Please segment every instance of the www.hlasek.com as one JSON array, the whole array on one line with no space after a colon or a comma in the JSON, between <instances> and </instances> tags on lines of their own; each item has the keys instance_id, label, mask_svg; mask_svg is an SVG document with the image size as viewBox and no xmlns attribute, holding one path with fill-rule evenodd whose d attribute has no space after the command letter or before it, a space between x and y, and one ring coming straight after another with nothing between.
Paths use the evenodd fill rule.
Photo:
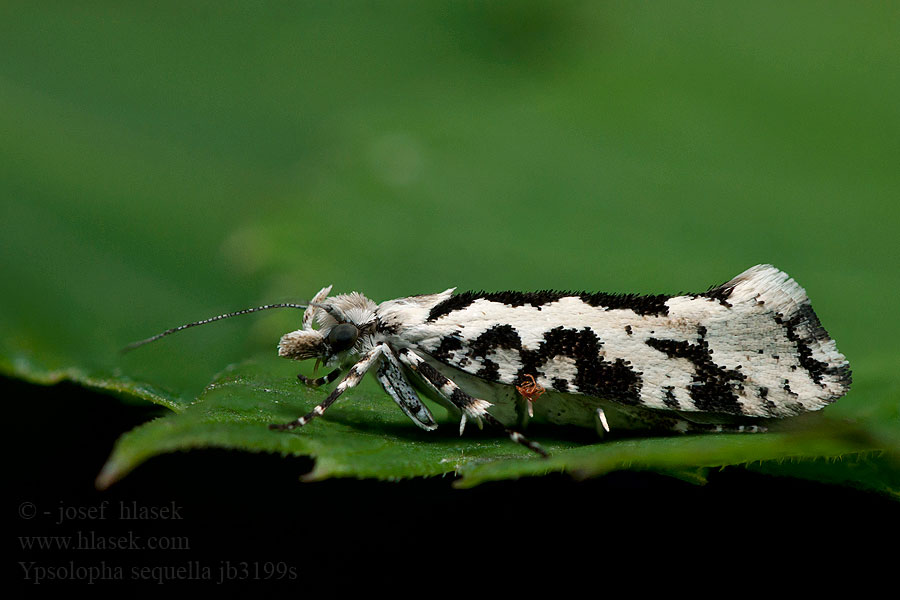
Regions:
<instances>
[{"instance_id":1,"label":"www.hlasek.com","mask_svg":"<svg viewBox=\"0 0 900 600\"><path fill-rule=\"evenodd\" d=\"M233 561L221 561L210 564L197 560L190 560L178 565L137 566L125 567L101 561L89 563L71 560L59 564L47 565L32 561L19 562L24 578L34 584L65 581L76 581L91 584L109 581L143 581L164 584L168 582L189 581L202 581L220 584L233 581L261 581L294 580L299 576L296 568L283 562Z\"/></svg>"},{"instance_id":2,"label":"www.hlasek.com","mask_svg":"<svg viewBox=\"0 0 900 600\"><path fill-rule=\"evenodd\" d=\"M138 536L132 531L119 535L98 535L93 531L87 531L77 530L74 535L36 536L19 536L20 548L27 551L34 550L190 550L190 539L186 536Z\"/></svg>"}]
</instances>

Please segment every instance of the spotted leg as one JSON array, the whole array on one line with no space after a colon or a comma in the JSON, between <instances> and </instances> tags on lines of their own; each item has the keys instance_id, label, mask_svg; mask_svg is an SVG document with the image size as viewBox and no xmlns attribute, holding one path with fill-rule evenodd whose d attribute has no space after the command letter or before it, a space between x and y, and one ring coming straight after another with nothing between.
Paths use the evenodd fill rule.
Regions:
<instances>
[{"instance_id":1,"label":"spotted leg","mask_svg":"<svg viewBox=\"0 0 900 600\"><path fill-rule=\"evenodd\" d=\"M635 406L625 406L616 406L620 415L624 415L630 418L632 422L640 424L641 428L649 427L660 432L680 433L684 434L697 433L757 433L766 432L767 428L763 422L742 424L738 423L701 423L690 420L690 414L643 409ZM603 430L609 433L609 426L601 408L595 416L595 421L598 425L597 430L602 436Z\"/></svg>"},{"instance_id":2,"label":"spotted leg","mask_svg":"<svg viewBox=\"0 0 900 600\"><path fill-rule=\"evenodd\" d=\"M316 388L325 384L329 384L335 380L340 374L340 369L335 369L328 374L328 375L313 379L300 374L297 375L298 380L310 387Z\"/></svg>"},{"instance_id":3,"label":"spotted leg","mask_svg":"<svg viewBox=\"0 0 900 600\"><path fill-rule=\"evenodd\" d=\"M414 352L408 349L401 349L397 354L400 361L410 369L418 374L434 391L447 400L461 412L460 432L462 436L468 418L472 418L480 427L482 419L487 412L487 408L491 406L489 402L471 397L460 389L457 385L439 372L426 362Z\"/></svg>"},{"instance_id":4,"label":"spotted leg","mask_svg":"<svg viewBox=\"0 0 900 600\"><path fill-rule=\"evenodd\" d=\"M386 348L383 353L383 359L376 373L376 377L386 391L410 419L418 426L427 431L432 431L438 426L433 417L405 376L400 362L390 349Z\"/></svg>"},{"instance_id":5,"label":"spotted leg","mask_svg":"<svg viewBox=\"0 0 900 600\"><path fill-rule=\"evenodd\" d=\"M749 425L737 424L705 424L695 423L688 421L684 421L674 426L675 431L687 433L698 432L729 433L764 433L768 431L767 427L763 425L747 424Z\"/></svg>"},{"instance_id":6,"label":"spotted leg","mask_svg":"<svg viewBox=\"0 0 900 600\"><path fill-rule=\"evenodd\" d=\"M371 366L375 364L387 347L380 344L363 355L360 360L349 369L348 373L325 400L315 407L307 414L291 422L284 424L270 424L269 428L275 430L291 430L305 425L313 419L323 414L340 396L344 391L357 385Z\"/></svg>"},{"instance_id":7,"label":"spotted leg","mask_svg":"<svg viewBox=\"0 0 900 600\"><path fill-rule=\"evenodd\" d=\"M491 404L484 400L474 398L463 391L451 380L447 378L414 352L408 349L401 349L398 353L399 360L413 371L417 373L440 395L461 411L460 434L462 434L468 417L474 418L480 425L482 419L491 426L503 429L512 440L545 457L549 456L545 450L538 444L529 440L519 432L507 427L490 414L487 409Z\"/></svg>"}]
</instances>

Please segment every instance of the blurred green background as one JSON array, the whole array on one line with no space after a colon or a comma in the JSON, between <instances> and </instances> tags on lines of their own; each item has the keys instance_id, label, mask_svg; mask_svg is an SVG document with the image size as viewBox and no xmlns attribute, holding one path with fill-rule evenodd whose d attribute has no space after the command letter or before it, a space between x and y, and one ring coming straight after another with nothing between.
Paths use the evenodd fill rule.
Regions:
<instances>
[{"instance_id":1,"label":"blurred green background","mask_svg":"<svg viewBox=\"0 0 900 600\"><path fill-rule=\"evenodd\" d=\"M0 370L10 376L46 383L66 378L87 382L126 380L150 383L187 403L224 366L254 355L270 359L290 378L297 367L274 358L275 342L299 321L292 311L233 320L121 357L121 346L176 324L262 303L306 299L326 284L381 300L447 289L568 289L653 293L703 290L763 261L784 269L805 286L822 321L852 363L855 385L871 394L852 393L833 408L849 415L897 401L900 228L900 9L896 3L542 2L228 2L88 3L7 1L0 8Z\"/></svg>"}]
</instances>

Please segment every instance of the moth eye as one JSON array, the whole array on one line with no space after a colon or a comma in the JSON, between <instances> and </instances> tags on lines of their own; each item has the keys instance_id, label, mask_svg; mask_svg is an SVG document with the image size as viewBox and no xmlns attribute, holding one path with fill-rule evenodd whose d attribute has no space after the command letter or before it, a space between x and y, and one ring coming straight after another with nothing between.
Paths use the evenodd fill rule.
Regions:
<instances>
[{"instance_id":1,"label":"moth eye","mask_svg":"<svg viewBox=\"0 0 900 600\"><path fill-rule=\"evenodd\" d=\"M358 337L358 329L353 324L347 323L341 323L330 330L328 337L328 342L333 352L342 352L352 347L355 343Z\"/></svg>"}]
</instances>

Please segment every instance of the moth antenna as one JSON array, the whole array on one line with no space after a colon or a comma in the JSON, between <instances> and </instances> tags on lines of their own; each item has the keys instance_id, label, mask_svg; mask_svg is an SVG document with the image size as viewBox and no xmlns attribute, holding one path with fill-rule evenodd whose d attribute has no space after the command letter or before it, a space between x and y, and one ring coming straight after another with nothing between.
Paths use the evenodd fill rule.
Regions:
<instances>
[{"instance_id":1,"label":"moth antenna","mask_svg":"<svg viewBox=\"0 0 900 600\"><path fill-rule=\"evenodd\" d=\"M120 352L125 353L144 345L176 332L189 328L210 323L224 319L269 309L280 308L289 308L306 309L309 305L304 305L292 303L278 303L245 309L181 325L167 330L142 340L131 343L124 347Z\"/></svg>"}]
</instances>

